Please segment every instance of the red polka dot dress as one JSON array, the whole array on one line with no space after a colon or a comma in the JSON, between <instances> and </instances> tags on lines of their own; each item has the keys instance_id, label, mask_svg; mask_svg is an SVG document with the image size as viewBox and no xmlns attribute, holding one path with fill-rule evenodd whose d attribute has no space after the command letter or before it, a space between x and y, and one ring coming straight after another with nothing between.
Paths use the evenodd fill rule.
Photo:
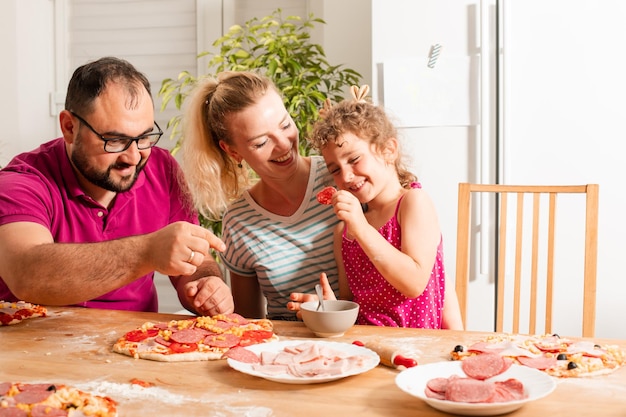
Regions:
<instances>
[{"instance_id":1,"label":"red polka dot dress","mask_svg":"<svg viewBox=\"0 0 626 417\"><path fill-rule=\"evenodd\" d=\"M354 297L353 301L357 302L360 306L357 324L399 327L440 329L442 325L442 320L445 286L445 275L443 257L443 244L441 240L438 246L436 258L429 281L423 293L415 298L407 298L397 290L382 276L369 259L356 240L346 238L345 231L342 241L342 255L349 287ZM401 249L401 229L397 219L397 214L402 198L400 198L393 217L379 229L379 233L396 248ZM413 183L411 188L421 188L420 183Z\"/></svg>"}]
</instances>

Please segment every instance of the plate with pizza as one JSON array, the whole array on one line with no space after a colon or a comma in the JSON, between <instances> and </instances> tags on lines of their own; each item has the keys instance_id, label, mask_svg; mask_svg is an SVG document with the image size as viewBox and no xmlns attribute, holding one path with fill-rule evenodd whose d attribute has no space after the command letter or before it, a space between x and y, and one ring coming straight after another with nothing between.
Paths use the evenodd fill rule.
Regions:
<instances>
[{"instance_id":1,"label":"plate with pizza","mask_svg":"<svg viewBox=\"0 0 626 417\"><path fill-rule=\"evenodd\" d=\"M35 417L46 416L84 416L117 417L117 403L109 397L96 395L62 384L5 382L0 382L0 416L31 416Z\"/></svg>"},{"instance_id":2,"label":"plate with pizza","mask_svg":"<svg viewBox=\"0 0 626 417\"><path fill-rule=\"evenodd\" d=\"M453 360L463 360L471 356L494 353L501 355L516 364L536 369L554 377L585 377L601 375L612 373L626 363L626 353L616 345L601 345L589 340L574 340L556 335L537 335L497 334L476 341L467 345L457 345L451 350L450 355Z\"/></svg>"},{"instance_id":3,"label":"plate with pizza","mask_svg":"<svg viewBox=\"0 0 626 417\"><path fill-rule=\"evenodd\" d=\"M12 325L20 323L26 319L40 317L47 317L47 309L43 306L22 301L12 302L0 301L0 326L5 325Z\"/></svg>"},{"instance_id":4,"label":"plate with pizza","mask_svg":"<svg viewBox=\"0 0 626 417\"><path fill-rule=\"evenodd\" d=\"M127 332L114 343L112 351L135 358L166 362L196 361L219 360L231 348L277 341L278 337L273 331L272 321L265 319L247 319L235 313L210 316L201 316L165 322L146 322L139 327Z\"/></svg>"}]
</instances>

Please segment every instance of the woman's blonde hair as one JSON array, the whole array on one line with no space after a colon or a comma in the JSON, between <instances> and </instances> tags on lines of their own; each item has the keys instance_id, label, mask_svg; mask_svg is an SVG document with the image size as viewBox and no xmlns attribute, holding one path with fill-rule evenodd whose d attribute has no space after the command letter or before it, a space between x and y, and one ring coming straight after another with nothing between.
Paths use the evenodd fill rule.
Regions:
<instances>
[{"instance_id":1,"label":"woman's blonde hair","mask_svg":"<svg viewBox=\"0 0 626 417\"><path fill-rule=\"evenodd\" d=\"M232 145L232 138L228 129L227 120L231 114L240 112L253 105L271 89L281 94L269 78L252 72L244 72L227 71L218 74L215 78L209 77L200 80L191 95L183 119L183 128L184 140L181 148L182 168L191 193L194 206L206 219L219 220L229 203L239 197L251 184L249 170L230 157L219 145L220 141Z\"/></svg>"}]
</instances>

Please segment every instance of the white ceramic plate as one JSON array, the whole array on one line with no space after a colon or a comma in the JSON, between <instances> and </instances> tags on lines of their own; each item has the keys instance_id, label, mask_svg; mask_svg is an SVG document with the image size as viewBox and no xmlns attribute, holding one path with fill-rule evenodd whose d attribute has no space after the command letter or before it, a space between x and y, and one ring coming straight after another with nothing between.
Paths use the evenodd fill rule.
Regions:
<instances>
[{"instance_id":1,"label":"white ceramic plate","mask_svg":"<svg viewBox=\"0 0 626 417\"><path fill-rule=\"evenodd\" d=\"M344 373L330 376L326 375L313 376L309 377L299 377L288 374L266 374L260 371L253 369L251 364L241 362L228 358L227 361L230 367L240 372L259 377L276 382L291 384L304 384L323 383L363 373L372 369L378 365L380 358L375 352L363 347L347 343L321 341L303 340L291 340L287 341L264 343L248 346L245 348L259 355L262 352L276 352L283 351L286 346L297 345L306 342L308 342L326 346L332 349L341 351L349 355L363 355L368 356L369 360L365 361L363 366L352 369Z\"/></svg>"},{"instance_id":2,"label":"white ceramic plate","mask_svg":"<svg viewBox=\"0 0 626 417\"><path fill-rule=\"evenodd\" d=\"M522 382L528 395L525 399L521 400L497 403L467 403L442 400L426 397L424 391L427 383L430 379L438 377L448 377L455 374L461 376L466 376L461 367L461 361L450 361L422 365L402 371L396 378L396 385L405 392L421 399L436 409L453 414L471 416L492 416L512 412L527 403L545 397L555 389L556 385L554 378L536 369L518 365L513 365L505 372L490 379L494 381L503 380L510 378L515 378Z\"/></svg>"}]
</instances>

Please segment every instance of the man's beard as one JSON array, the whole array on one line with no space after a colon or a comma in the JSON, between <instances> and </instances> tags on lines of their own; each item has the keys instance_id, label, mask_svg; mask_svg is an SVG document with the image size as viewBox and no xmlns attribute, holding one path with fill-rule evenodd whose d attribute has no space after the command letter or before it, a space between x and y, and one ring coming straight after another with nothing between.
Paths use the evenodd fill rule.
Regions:
<instances>
[{"instance_id":1,"label":"man's beard","mask_svg":"<svg viewBox=\"0 0 626 417\"><path fill-rule=\"evenodd\" d=\"M144 167L147 161L147 158L141 160L137 166L133 175L126 176L116 182L111 179L111 171L116 168L124 168L128 166L127 164L115 164L111 165L104 171L98 171L91 167L84 153L81 145L77 145L71 155L71 161L75 167L83 177L93 184L103 189L114 192L123 192L127 191L133 186Z\"/></svg>"}]
</instances>

